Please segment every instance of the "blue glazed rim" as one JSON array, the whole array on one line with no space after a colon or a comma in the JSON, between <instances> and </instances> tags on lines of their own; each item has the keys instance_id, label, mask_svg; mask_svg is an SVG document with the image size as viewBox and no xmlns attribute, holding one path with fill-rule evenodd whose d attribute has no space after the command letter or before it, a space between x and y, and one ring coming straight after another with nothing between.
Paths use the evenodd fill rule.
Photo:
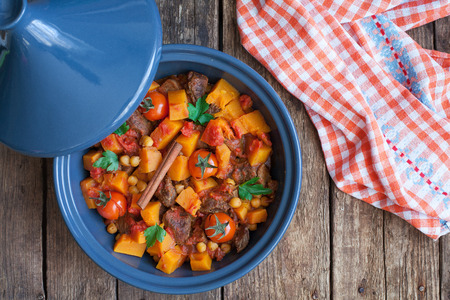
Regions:
<instances>
[{"instance_id":1,"label":"blue glazed rim","mask_svg":"<svg viewBox=\"0 0 450 300\"><path fill-rule=\"evenodd\" d=\"M295 212L301 187L302 173L301 152L298 137L290 115L280 98L273 89L256 71L237 59L219 51L205 47L190 45L164 45L160 63L179 59L186 60L192 59L192 63L198 63L201 56L203 62L213 62L215 66L220 65L222 70L240 79L245 80L245 84L258 95L265 106L271 111L271 115L277 126L283 145L285 161L285 179L279 207L268 229L252 248L230 264L226 266L207 274L190 277L176 277L170 278L151 274L135 268L125 263L113 256L97 241L88 229L76 207L71 188L71 172L70 168L71 154L54 158L54 181L57 200L63 217L70 231L79 245L92 260L111 275L129 284L139 288L155 292L169 294L188 294L204 292L226 285L240 278L256 267L260 263L271 253L283 236L289 225Z\"/></svg>"}]
</instances>

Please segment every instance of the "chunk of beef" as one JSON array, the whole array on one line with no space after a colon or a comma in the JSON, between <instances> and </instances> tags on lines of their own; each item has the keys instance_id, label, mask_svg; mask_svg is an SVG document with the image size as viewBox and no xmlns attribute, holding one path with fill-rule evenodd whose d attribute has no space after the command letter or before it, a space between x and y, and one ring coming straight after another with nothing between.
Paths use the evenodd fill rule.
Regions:
<instances>
[{"instance_id":1,"label":"chunk of beef","mask_svg":"<svg viewBox=\"0 0 450 300\"><path fill-rule=\"evenodd\" d=\"M149 133L153 130L152 125L137 109L133 114L132 114L127 121L128 126L129 125L130 129L132 129L137 132L140 136L145 135L149 135Z\"/></svg>"},{"instance_id":2,"label":"chunk of beef","mask_svg":"<svg viewBox=\"0 0 450 300\"><path fill-rule=\"evenodd\" d=\"M187 79L188 79L188 90L187 94L188 94L191 100L191 102L195 104L197 100L205 94L208 84L208 77L202 74L193 71L189 71Z\"/></svg>"},{"instance_id":3,"label":"chunk of beef","mask_svg":"<svg viewBox=\"0 0 450 300\"><path fill-rule=\"evenodd\" d=\"M216 106L213 102L212 105L211 103L209 107L205 112L205 113L213 115L216 113L218 113L220 111L220 107Z\"/></svg>"},{"instance_id":4,"label":"chunk of beef","mask_svg":"<svg viewBox=\"0 0 450 300\"><path fill-rule=\"evenodd\" d=\"M172 208L165 213L163 217L163 223L165 224L166 228L171 234L177 244L183 244L189 238L191 230L192 220L190 215L181 207L177 206Z\"/></svg>"},{"instance_id":5,"label":"chunk of beef","mask_svg":"<svg viewBox=\"0 0 450 300\"><path fill-rule=\"evenodd\" d=\"M183 87L179 81L175 78L169 78L163 82L157 90L159 92L167 97L168 91L174 91L183 89Z\"/></svg>"},{"instance_id":6,"label":"chunk of beef","mask_svg":"<svg viewBox=\"0 0 450 300\"><path fill-rule=\"evenodd\" d=\"M258 183L261 183L265 188L271 178L269 171L269 168L264 164L263 164L258 168L257 173L257 177L258 175L259 179Z\"/></svg>"},{"instance_id":7,"label":"chunk of beef","mask_svg":"<svg viewBox=\"0 0 450 300\"><path fill-rule=\"evenodd\" d=\"M163 180L162 180L155 193L155 195L162 204L167 207L170 207L174 205L177 194L174 186L172 183L171 179L166 175Z\"/></svg>"},{"instance_id":8,"label":"chunk of beef","mask_svg":"<svg viewBox=\"0 0 450 300\"><path fill-rule=\"evenodd\" d=\"M245 150L244 152L245 147L244 143L244 139L225 139L224 142L225 144L231 151L235 156L241 157L245 156Z\"/></svg>"},{"instance_id":9,"label":"chunk of beef","mask_svg":"<svg viewBox=\"0 0 450 300\"><path fill-rule=\"evenodd\" d=\"M229 210L230 208L229 204L223 200L219 199L216 199L208 197L203 202L199 210L201 213L205 214L209 214L219 212L225 212Z\"/></svg>"},{"instance_id":10,"label":"chunk of beef","mask_svg":"<svg viewBox=\"0 0 450 300\"><path fill-rule=\"evenodd\" d=\"M257 176L257 167L253 167L251 166L247 163L243 163L235 166L235 168L232 173L232 178L236 183L237 184L241 184Z\"/></svg>"},{"instance_id":11,"label":"chunk of beef","mask_svg":"<svg viewBox=\"0 0 450 300\"><path fill-rule=\"evenodd\" d=\"M249 231L247 227L248 226L242 225L236 230L234 237L234 244L238 253L242 251L242 250L246 248L249 242Z\"/></svg>"},{"instance_id":12,"label":"chunk of beef","mask_svg":"<svg viewBox=\"0 0 450 300\"><path fill-rule=\"evenodd\" d=\"M208 243L207 242L207 240L206 235L204 231L199 225L195 225L194 228L194 229L191 235L186 242L187 245L195 245L200 242Z\"/></svg>"}]
</instances>

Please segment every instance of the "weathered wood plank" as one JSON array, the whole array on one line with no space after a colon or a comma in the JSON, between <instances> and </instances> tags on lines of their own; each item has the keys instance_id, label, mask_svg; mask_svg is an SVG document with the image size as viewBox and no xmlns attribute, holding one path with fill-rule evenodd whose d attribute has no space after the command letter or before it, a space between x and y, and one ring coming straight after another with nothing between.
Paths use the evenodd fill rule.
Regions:
<instances>
[{"instance_id":1,"label":"weathered wood plank","mask_svg":"<svg viewBox=\"0 0 450 300\"><path fill-rule=\"evenodd\" d=\"M32 158L16 153L0 144L0 246L0 299L43 299L45 295L43 280L42 227L44 195L43 196L42 160L38 158Z\"/></svg>"},{"instance_id":2,"label":"weathered wood plank","mask_svg":"<svg viewBox=\"0 0 450 300\"><path fill-rule=\"evenodd\" d=\"M385 232L385 255L386 277L386 299L439 299L439 244L435 242L421 233L406 222L395 215L385 212L385 220L384 224ZM434 49L434 43L433 36L434 32L433 23L408 31L412 38L425 48L430 49Z\"/></svg>"},{"instance_id":3,"label":"weathered wood plank","mask_svg":"<svg viewBox=\"0 0 450 300\"><path fill-rule=\"evenodd\" d=\"M46 162L47 186L47 201L46 228L47 236L46 240L47 250L45 254L47 262L47 270L46 274L47 278L47 295L49 299L112 299L116 297L116 279L104 271L93 262L83 251L76 242L65 225L58 206L54 189L52 173L52 160L48 158Z\"/></svg>"},{"instance_id":4,"label":"weathered wood plank","mask_svg":"<svg viewBox=\"0 0 450 300\"><path fill-rule=\"evenodd\" d=\"M450 234L440 238L440 273L441 289L440 300L450 300L450 255L449 257L450 249ZM449 17L435 21L435 50L450 53L450 17Z\"/></svg>"},{"instance_id":5,"label":"weathered wood plank","mask_svg":"<svg viewBox=\"0 0 450 300\"><path fill-rule=\"evenodd\" d=\"M219 12L218 0L210 1L206 0L186 1L179 0L175 1L170 1L158 0L157 3L160 12L163 29L163 44L170 44L180 43L189 44L193 44L205 46L212 48L218 48L219 34L218 30ZM219 288L208 292L197 294L183 296L165 295L149 292L133 287L119 280L118 285L118 299L218 299L221 295L221 289Z\"/></svg>"},{"instance_id":6,"label":"weathered wood plank","mask_svg":"<svg viewBox=\"0 0 450 300\"><path fill-rule=\"evenodd\" d=\"M332 289L333 299L384 299L385 293L383 247L383 212L358 199L352 197L339 190L333 182L332 187L331 207L332 215Z\"/></svg>"},{"instance_id":7,"label":"weathered wood plank","mask_svg":"<svg viewBox=\"0 0 450 300\"><path fill-rule=\"evenodd\" d=\"M241 46L236 23L235 1L223 1L223 51L236 57L249 65L265 78L274 88L284 102L291 114L298 132L301 143L303 163L303 175L302 190L297 211L285 236L273 252L259 266L242 278L224 287L224 299L328 299L330 294L330 242L329 219L329 180L326 170L316 130L309 119L301 102L293 97Z\"/></svg>"}]
</instances>

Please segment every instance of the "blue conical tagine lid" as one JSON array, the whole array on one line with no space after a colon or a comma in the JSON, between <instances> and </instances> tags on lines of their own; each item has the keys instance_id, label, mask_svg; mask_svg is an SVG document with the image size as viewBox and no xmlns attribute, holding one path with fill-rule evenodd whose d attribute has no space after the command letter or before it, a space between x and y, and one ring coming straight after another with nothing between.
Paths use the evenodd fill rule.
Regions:
<instances>
[{"instance_id":1,"label":"blue conical tagine lid","mask_svg":"<svg viewBox=\"0 0 450 300\"><path fill-rule=\"evenodd\" d=\"M90 147L121 126L138 106L151 84L159 62L162 43L162 29L158 9L153 0L78 0L74 1L38 0L29 3L25 0L1 0L0 5L0 142L17 151L31 156L52 157L66 154Z\"/></svg>"}]
</instances>

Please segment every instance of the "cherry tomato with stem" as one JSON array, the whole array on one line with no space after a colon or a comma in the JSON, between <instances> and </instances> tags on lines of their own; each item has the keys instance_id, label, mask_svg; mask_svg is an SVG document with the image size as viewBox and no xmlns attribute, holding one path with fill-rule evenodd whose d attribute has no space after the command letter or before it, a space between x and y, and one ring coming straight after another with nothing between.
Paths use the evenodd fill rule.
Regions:
<instances>
[{"instance_id":1,"label":"cherry tomato with stem","mask_svg":"<svg viewBox=\"0 0 450 300\"><path fill-rule=\"evenodd\" d=\"M225 213L217 213L211 214L206 218L204 228L205 226L205 232L208 238L212 241L218 243L222 243L230 241L234 236L236 228L235 222L230 216Z\"/></svg>"},{"instance_id":2,"label":"cherry tomato with stem","mask_svg":"<svg viewBox=\"0 0 450 300\"><path fill-rule=\"evenodd\" d=\"M91 197L91 199L94 199L96 204L98 213L104 218L110 220L115 220L124 215L127 209L127 202L125 197L121 193L110 191L106 193L99 191L99 197Z\"/></svg>"},{"instance_id":3,"label":"cherry tomato with stem","mask_svg":"<svg viewBox=\"0 0 450 300\"><path fill-rule=\"evenodd\" d=\"M156 91L152 91L147 93L143 101L140 105L139 110L144 116L146 118L151 121L155 121L160 120L164 118L168 115L169 111L169 106L166 97L162 94Z\"/></svg>"},{"instance_id":4,"label":"cherry tomato with stem","mask_svg":"<svg viewBox=\"0 0 450 300\"><path fill-rule=\"evenodd\" d=\"M215 154L203 149L200 149L193 152L190 157L188 161L188 168L190 173L194 178L198 180L207 178L213 176L217 173L218 162Z\"/></svg>"}]
</instances>

